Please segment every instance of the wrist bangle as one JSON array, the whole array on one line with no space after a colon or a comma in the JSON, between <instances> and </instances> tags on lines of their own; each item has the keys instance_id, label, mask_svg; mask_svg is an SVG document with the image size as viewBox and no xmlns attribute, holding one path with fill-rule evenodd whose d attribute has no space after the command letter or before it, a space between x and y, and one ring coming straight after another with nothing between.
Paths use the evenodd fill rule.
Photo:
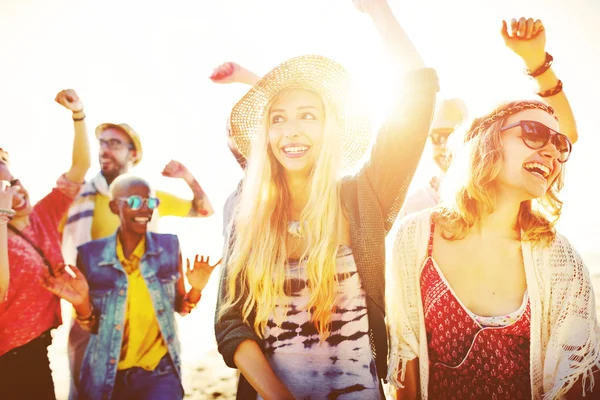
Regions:
<instances>
[{"instance_id":1,"label":"wrist bangle","mask_svg":"<svg viewBox=\"0 0 600 400\"><path fill-rule=\"evenodd\" d=\"M537 95L544 98L553 96L561 92L563 88L563 84L561 80L559 79L557 84L552 88L542 92L538 92Z\"/></svg>"},{"instance_id":2,"label":"wrist bangle","mask_svg":"<svg viewBox=\"0 0 600 400\"><path fill-rule=\"evenodd\" d=\"M79 314L76 314L76 318L78 322L83 323L91 323L93 320L95 316L94 315L94 308L92 304L90 304L90 311L89 315L85 317L81 317Z\"/></svg>"},{"instance_id":3,"label":"wrist bangle","mask_svg":"<svg viewBox=\"0 0 600 400\"><path fill-rule=\"evenodd\" d=\"M532 72L527 69L525 69L525 73L530 76L530 77L535 78L541 75L547 71L551 66L553 62L553 56L546 52L545 55L545 59L544 64Z\"/></svg>"},{"instance_id":4,"label":"wrist bangle","mask_svg":"<svg viewBox=\"0 0 600 400\"><path fill-rule=\"evenodd\" d=\"M0 216L5 217L9 220L9 221L13 219L17 212L12 209L4 209L0 208Z\"/></svg>"},{"instance_id":5,"label":"wrist bangle","mask_svg":"<svg viewBox=\"0 0 600 400\"><path fill-rule=\"evenodd\" d=\"M75 111L72 113L72 117L74 121L80 121L84 120L86 116L83 109L79 111Z\"/></svg>"}]
</instances>

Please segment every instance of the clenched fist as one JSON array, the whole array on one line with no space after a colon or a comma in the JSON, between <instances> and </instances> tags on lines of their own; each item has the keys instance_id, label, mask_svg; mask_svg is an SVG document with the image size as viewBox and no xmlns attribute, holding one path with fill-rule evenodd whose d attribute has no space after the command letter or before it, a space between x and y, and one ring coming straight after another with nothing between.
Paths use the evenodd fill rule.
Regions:
<instances>
[{"instance_id":1,"label":"clenched fist","mask_svg":"<svg viewBox=\"0 0 600 400\"><path fill-rule=\"evenodd\" d=\"M67 89L59 92L56 96L55 101L59 104L75 113L79 112L83 110L83 104L79 98L76 92L72 89Z\"/></svg>"}]
</instances>

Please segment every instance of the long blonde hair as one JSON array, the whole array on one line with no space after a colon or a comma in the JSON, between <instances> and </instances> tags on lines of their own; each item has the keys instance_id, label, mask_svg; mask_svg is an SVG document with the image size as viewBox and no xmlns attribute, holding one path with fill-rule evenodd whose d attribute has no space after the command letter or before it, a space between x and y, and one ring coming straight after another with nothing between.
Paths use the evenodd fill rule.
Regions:
<instances>
[{"instance_id":1,"label":"long blonde hair","mask_svg":"<svg viewBox=\"0 0 600 400\"><path fill-rule=\"evenodd\" d=\"M228 271L227 294L225 301L219 312L219 318L231 307L240 305L244 322L249 323L253 318L253 328L259 337L263 336L268 320L276 306L285 307L280 301L285 294L287 253L286 240L290 215L290 195L281 166L275 158L269 146L268 133L269 126L268 111L276 100L290 91L284 91L267 106L264 113L264 123L253 144L235 215L231 254L226 267ZM325 121L323 142L306 187L310 192L308 202L300 217L300 224L307 247L302 257L307 263L308 287L310 291L308 310L319 334L324 339L329 335L331 317L334 311L337 284L336 259L339 243L337 233L340 229L343 216L339 175L341 160L340 127L331 109L321 95L325 109Z\"/></svg>"},{"instance_id":2,"label":"long blonde hair","mask_svg":"<svg viewBox=\"0 0 600 400\"><path fill-rule=\"evenodd\" d=\"M435 222L441 226L443 237L448 240L459 240L465 237L469 230L479 219L481 215L492 213L495 208L495 194L496 180L502 167L503 159L503 151L500 130L510 116L527 109L541 109L554 116L554 110L543 103L535 101L519 101L503 104L491 113L475 120L467 132L465 146L455 156L441 189L443 204L435 208L432 213ZM516 220L515 230L522 232L521 240L550 244L556 236L555 225L561 213L562 203L557 197L564 184L564 164L562 171L552 183L545 195L540 198L522 202Z\"/></svg>"}]
</instances>

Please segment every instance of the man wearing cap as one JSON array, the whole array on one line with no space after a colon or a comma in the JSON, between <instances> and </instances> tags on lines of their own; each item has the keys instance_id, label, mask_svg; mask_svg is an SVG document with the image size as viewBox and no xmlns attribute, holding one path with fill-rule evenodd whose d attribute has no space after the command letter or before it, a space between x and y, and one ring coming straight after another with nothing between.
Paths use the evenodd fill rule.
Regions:
<instances>
[{"instance_id":1,"label":"man wearing cap","mask_svg":"<svg viewBox=\"0 0 600 400\"><path fill-rule=\"evenodd\" d=\"M457 98L452 98L441 102L435 113L429 135L432 146L433 160L440 172L432 177L427 184L419 188L405 200L404 204L399 214L399 218L415 212L436 206L440 202L438 190L442 179L450 166L451 158L447 146L449 137L455 130L460 125L464 122L467 116L467 109L465 103L461 100Z\"/></svg>"},{"instance_id":2,"label":"man wearing cap","mask_svg":"<svg viewBox=\"0 0 600 400\"><path fill-rule=\"evenodd\" d=\"M62 249L65 263L74 265L76 261L77 247L92 240L103 238L114 234L120 223L118 216L111 213L109 206L109 185L119 176L128 172L142 160L143 152L140 137L128 124L103 123L97 127L95 133L99 143L99 159L101 170L95 177L85 184L69 210L64 226ZM157 216L207 217L213 214L213 207L199 184L189 170L178 161L171 161L165 167L161 175L168 177L184 179L194 194L193 200L185 200L164 192L156 191L156 196L159 200L158 213L154 213L148 229L156 232ZM77 398L77 389L81 364L89 338L89 333L82 330L78 324L72 324L70 333L68 350L71 373L71 381L70 398Z\"/></svg>"}]
</instances>

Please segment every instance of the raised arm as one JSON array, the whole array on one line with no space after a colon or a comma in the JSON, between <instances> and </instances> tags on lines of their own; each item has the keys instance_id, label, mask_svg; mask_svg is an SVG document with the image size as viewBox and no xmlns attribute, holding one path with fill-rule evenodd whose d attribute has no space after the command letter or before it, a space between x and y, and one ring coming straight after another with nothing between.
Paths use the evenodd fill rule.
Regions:
<instances>
[{"instance_id":1,"label":"raised arm","mask_svg":"<svg viewBox=\"0 0 600 400\"><path fill-rule=\"evenodd\" d=\"M95 310L90 299L89 286L85 277L78 267L72 266L68 266L74 274L68 273L65 265L61 264L53 267L53 272L54 276L50 275L50 271L46 271L42 284L43 287L55 295L71 303L76 311L76 320L84 330L97 334L98 324L98 310ZM77 263L79 267L83 266L78 255Z\"/></svg>"},{"instance_id":2,"label":"raised arm","mask_svg":"<svg viewBox=\"0 0 600 400\"><path fill-rule=\"evenodd\" d=\"M501 33L507 47L515 53L522 59L529 74L538 75L532 77L536 82L538 95L542 96L544 101L554 108L557 116L561 133L565 134L574 143L579 139L575 119L570 104L559 80L551 67L551 61L546 55L546 36L545 29L541 20L526 19L523 17L518 20L512 19L509 27L507 21L502 21Z\"/></svg>"},{"instance_id":3,"label":"raised arm","mask_svg":"<svg viewBox=\"0 0 600 400\"><path fill-rule=\"evenodd\" d=\"M18 190L18 186L11 187L10 183L7 181L0 181L0 304L4 301L8 292L8 288L10 279L10 274L8 254L8 237L7 224L10 220L10 214L13 214L12 209L12 201L13 195Z\"/></svg>"},{"instance_id":4,"label":"raised arm","mask_svg":"<svg viewBox=\"0 0 600 400\"><path fill-rule=\"evenodd\" d=\"M211 266L209 262L209 257L200 256L196 255L194 260L193 269L191 266L190 260L186 258L186 276L192 288L186 294L183 276L182 256L180 252L179 259L179 266L180 278L177 284L177 290L176 311L183 315L190 313L195 307L201 298L202 291L206 286L215 267L220 264L221 260Z\"/></svg>"},{"instance_id":5,"label":"raised arm","mask_svg":"<svg viewBox=\"0 0 600 400\"><path fill-rule=\"evenodd\" d=\"M210 77L209 78L215 83L223 84L236 83L241 83L252 86L258 82L261 77L253 72L233 62L225 62L214 69Z\"/></svg>"},{"instance_id":6,"label":"raised arm","mask_svg":"<svg viewBox=\"0 0 600 400\"><path fill-rule=\"evenodd\" d=\"M74 125L74 137L72 155L72 162L69 170L66 174L67 179L78 184L84 182L86 174L90 167L91 163L89 142L85 120L85 114L83 109L83 105L76 92L72 89L66 89L57 94L55 101L72 112L72 116Z\"/></svg>"},{"instance_id":7,"label":"raised arm","mask_svg":"<svg viewBox=\"0 0 600 400\"><path fill-rule=\"evenodd\" d=\"M355 7L370 16L379 34L389 56L401 75L415 69L425 68L425 64L416 48L408 36L395 17L389 5L387 0L353 0Z\"/></svg>"},{"instance_id":8,"label":"raised arm","mask_svg":"<svg viewBox=\"0 0 600 400\"><path fill-rule=\"evenodd\" d=\"M193 217L206 217L210 216L215 212L210 201L204 192L202 188L193 175L187 168L187 167L178 161L172 160L165 167L162 173L163 176L174 178L181 178L186 182L192 191L194 196L188 216Z\"/></svg>"},{"instance_id":9,"label":"raised arm","mask_svg":"<svg viewBox=\"0 0 600 400\"><path fill-rule=\"evenodd\" d=\"M424 68L423 60L394 16L386 0L355 0L355 6L370 15L382 39L393 62L393 73L404 78L394 94L393 104L372 148L371 157L359 175L359 179L367 179L366 185L372 187L377 197L386 222L386 229L390 229L403 202L424 148L429 131L434 109L438 87L437 75L433 69Z\"/></svg>"}]
</instances>

